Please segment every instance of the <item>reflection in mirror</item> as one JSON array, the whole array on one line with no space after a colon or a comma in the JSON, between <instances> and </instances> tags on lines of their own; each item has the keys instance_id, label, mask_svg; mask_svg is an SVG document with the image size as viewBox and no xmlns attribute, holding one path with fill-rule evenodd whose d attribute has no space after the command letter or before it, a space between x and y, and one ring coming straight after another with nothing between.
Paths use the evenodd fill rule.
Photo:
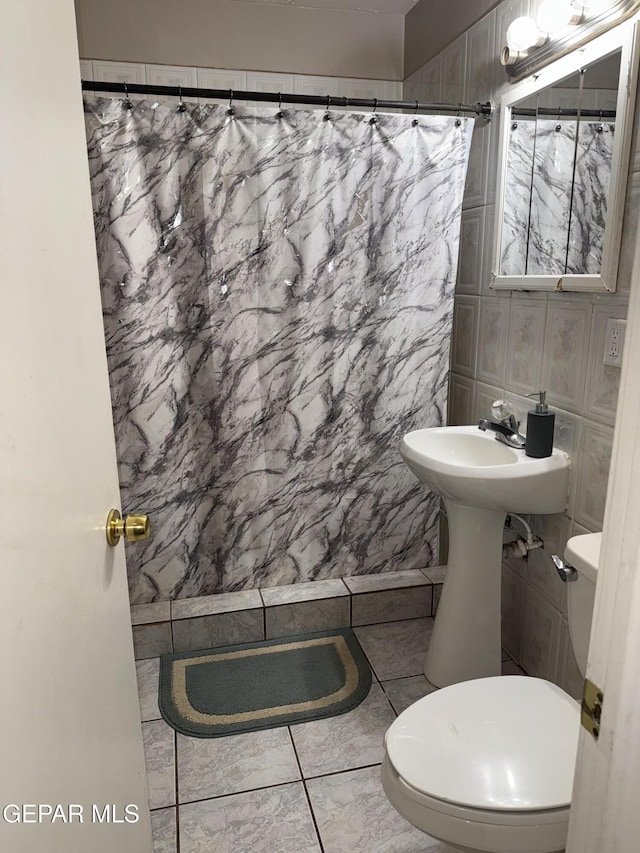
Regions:
<instances>
[{"instance_id":1,"label":"reflection in mirror","mask_svg":"<svg viewBox=\"0 0 640 853\"><path fill-rule=\"evenodd\" d=\"M501 246L501 276L584 274L598 275L601 271L615 128L615 114L620 66L620 51L512 106L509 124Z\"/></svg>"},{"instance_id":2,"label":"reflection in mirror","mask_svg":"<svg viewBox=\"0 0 640 853\"><path fill-rule=\"evenodd\" d=\"M581 104L583 74L578 74L538 94L531 212L529 231L526 274L541 275L548 274L561 275L566 272L567 255L570 227L572 196L575 189L575 169L576 141Z\"/></svg>"},{"instance_id":3,"label":"reflection in mirror","mask_svg":"<svg viewBox=\"0 0 640 853\"><path fill-rule=\"evenodd\" d=\"M508 142L505 183L505 198L501 245L502 249L501 266L501 274L509 276L523 275L526 273L533 180L533 169L535 146L536 118L537 99L535 96L527 101L522 101L517 110L512 108Z\"/></svg>"},{"instance_id":4,"label":"reflection in mirror","mask_svg":"<svg viewBox=\"0 0 640 853\"><path fill-rule=\"evenodd\" d=\"M617 89L620 72L620 55L616 54L590 66L585 70L575 163L575 177L572 198L567 255L566 271L575 274L598 274L601 270L614 142Z\"/></svg>"}]
</instances>

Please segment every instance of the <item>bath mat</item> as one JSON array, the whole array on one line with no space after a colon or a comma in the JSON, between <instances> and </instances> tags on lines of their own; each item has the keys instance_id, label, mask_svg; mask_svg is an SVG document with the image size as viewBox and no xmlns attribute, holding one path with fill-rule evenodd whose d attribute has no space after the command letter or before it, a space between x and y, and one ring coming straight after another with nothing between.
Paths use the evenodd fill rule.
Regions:
<instances>
[{"instance_id":1,"label":"bath mat","mask_svg":"<svg viewBox=\"0 0 640 853\"><path fill-rule=\"evenodd\" d=\"M182 734L198 737L215 737L293 724L345 713L358 705L368 694L371 683L371 671L360 645L350 628L193 652L165 655L160 658L159 707L165 721Z\"/></svg>"}]
</instances>

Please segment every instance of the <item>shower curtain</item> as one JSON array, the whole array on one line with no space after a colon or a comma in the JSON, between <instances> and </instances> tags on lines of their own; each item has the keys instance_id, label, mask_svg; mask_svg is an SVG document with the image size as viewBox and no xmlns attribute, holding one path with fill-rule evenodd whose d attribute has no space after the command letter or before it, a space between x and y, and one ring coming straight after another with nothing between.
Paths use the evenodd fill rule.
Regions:
<instances>
[{"instance_id":1,"label":"shower curtain","mask_svg":"<svg viewBox=\"0 0 640 853\"><path fill-rule=\"evenodd\" d=\"M518 121L512 126L509 141L505 196L509 201L504 213L501 273L505 275L530 275L597 274L601 271L615 128L615 124L587 121L538 119L534 121Z\"/></svg>"},{"instance_id":2,"label":"shower curtain","mask_svg":"<svg viewBox=\"0 0 640 853\"><path fill-rule=\"evenodd\" d=\"M472 120L380 114L336 112L239 107L229 116L225 106L140 101L127 110L120 99L86 98L85 109L96 234L123 510L150 513L154 538L127 551L132 603L137 603L318 579L426 566L433 562L438 502L405 468L398 452L399 439L410 429L444 424L446 415L447 375L461 208Z\"/></svg>"}]
</instances>

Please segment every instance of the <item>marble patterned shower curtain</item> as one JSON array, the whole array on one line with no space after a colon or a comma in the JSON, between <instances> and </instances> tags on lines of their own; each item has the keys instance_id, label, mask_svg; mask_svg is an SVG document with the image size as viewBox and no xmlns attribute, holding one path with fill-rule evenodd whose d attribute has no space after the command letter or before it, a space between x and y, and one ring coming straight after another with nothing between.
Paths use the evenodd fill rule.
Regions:
<instances>
[{"instance_id":1,"label":"marble patterned shower curtain","mask_svg":"<svg viewBox=\"0 0 640 853\"><path fill-rule=\"evenodd\" d=\"M429 565L433 561L438 503L406 470L397 451L400 437L409 429L445 423L448 361L462 200L472 121L429 116L413 126L411 116L381 114L373 125L366 114L335 112L325 121L321 111L289 110L279 119L274 108L238 108L231 118L223 106L143 102L126 111L118 99L91 98L85 102L90 169L123 509L149 511L156 531L152 540L127 552L132 603Z\"/></svg>"},{"instance_id":2,"label":"marble patterned shower curtain","mask_svg":"<svg viewBox=\"0 0 640 853\"><path fill-rule=\"evenodd\" d=\"M602 261L615 136L615 124L611 122L580 122L574 193L572 203L567 272L578 274L600 274L602 267Z\"/></svg>"}]
</instances>

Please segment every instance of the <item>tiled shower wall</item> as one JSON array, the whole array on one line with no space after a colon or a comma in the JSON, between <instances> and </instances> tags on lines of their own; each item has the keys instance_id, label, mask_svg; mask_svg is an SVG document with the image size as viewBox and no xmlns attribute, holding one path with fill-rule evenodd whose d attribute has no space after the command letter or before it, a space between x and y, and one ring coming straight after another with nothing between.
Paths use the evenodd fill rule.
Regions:
<instances>
[{"instance_id":1,"label":"tiled shower wall","mask_svg":"<svg viewBox=\"0 0 640 853\"><path fill-rule=\"evenodd\" d=\"M94 81L209 88L255 91L281 92L320 96L331 95L337 97L346 97L358 99L369 99L373 98L397 100L401 98L402 82L353 78L328 77L278 73L145 64L132 62L127 63L94 59L80 59L82 79Z\"/></svg>"},{"instance_id":2,"label":"tiled shower wall","mask_svg":"<svg viewBox=\"0 0 640 853\"><path fill-rule=\"evenodd\" d=\"M566 609L566 591L549 559L552 552L561 554L568 536L602 528L620 369L602 366L607 317L626 317L640 195L640 149L637 141L640 112L637 108L625 214L617 292L611 295L498 292L490 290L493 250L499 116L490 123L476 122L463 212L461 246L451 360L449 424L467 424L489 416L491 401L502 397L511 401L520 420L533 405L522 395L545 387L556 416L555 444L571 454L572 468L568 506L564 514L531 518L533 529L545 542L544 550L531 552L527 561L513 559L503 565L503 644L529 674L548 678L578 696L582 685L569 644ZM498 59L509 23L519 15L536 13L537 0L507 0L490 13L405 81L404 99L472 102L490 99L496 105L509 84Z\"/></svg>"}]
</instances>

